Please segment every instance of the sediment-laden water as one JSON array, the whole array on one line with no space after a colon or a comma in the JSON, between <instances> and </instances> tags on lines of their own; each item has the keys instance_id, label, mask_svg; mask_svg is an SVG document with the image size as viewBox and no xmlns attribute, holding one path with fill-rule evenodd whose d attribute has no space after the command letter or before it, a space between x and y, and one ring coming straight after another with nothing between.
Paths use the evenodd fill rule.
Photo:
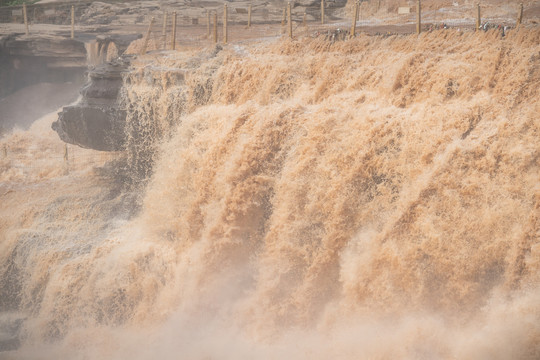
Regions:
<instances>
[{"instance_id":1,"label":"sediment-laden water","mask_svg":"<svg viewBox=\"0 0 540 360\"><path fill-rule=\"evenodd\" d=\"M105 155L72 147L65 161L63 144L49 128L54 116L39 119L30 130L5 135L0 141L0 199L0 305L2 358L143 359L335 358L344 359L537 359L540 349L540 31L520 29L501 39L496 31L478 34L442 30L417 36L366 37L335 43L320 40L267 42L230 46L220 51L206 50L199 55L172 52L140 58L125 81L121 102L128 110L132 129L146 129L149 142L132 140L134 152ZM147 149L154 164L142 185L130 185L129 157Z\"/></svg>"}]
</instances>

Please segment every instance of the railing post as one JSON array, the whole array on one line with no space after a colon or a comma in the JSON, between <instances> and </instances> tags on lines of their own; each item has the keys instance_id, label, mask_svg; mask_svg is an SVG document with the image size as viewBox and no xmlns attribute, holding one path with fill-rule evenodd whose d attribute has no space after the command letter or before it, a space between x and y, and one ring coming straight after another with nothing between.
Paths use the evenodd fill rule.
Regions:
<instances>
[{"instance_id":1,"label":"railing post","mask_svg":"<svg viewBox=\"0 0 540 360\"><path fill-rule=\"evenodd\" d=\"M481 23L481 12L480 5L481 4L477 3L477 12L476 27L475 31L478 31L480 29Z\"/></svg>"},{"instance_id":2,"label":"railing post","mask_svg":"<svg viewBox=\"0 0 540 360\"><path fill-rule=\"evenodd\" d=\"M71 7L71 39L74 39L74 32L75 14L75 10L73 4Z\"/></svg>"},{"instance_id":3,"label":"railing post","mask_svg":"<svg viewBox=\"0 0 540 360\"><path fill-rule=\"evenodd\" d=\"M177 12L175 11L174 10L173 15L172 33L171 46L172 50L175 50L176 44L176 30L177 16Z\"/></svg>"},{"instance_id":4,"label":"railing post","mask_svg":"<svg viewBox=\"0 0 540 360\"><path fill-rule=\"evenodd\" d=\"M213 29L213 37L214 43L217 43L218 39L217 28L217 11L216 11L213 16L214 20Z\"/></svg>"},{"instance_id":5,"label":"railing post","mask_svg":"<svg viewBox=\"0 0 540 360\"><path fill-rule=\"evenodd\" d=\"M355 37L356 21L357 21L359 4L357 0L355 3L355 7L353 16L353 20L351 30L351 37Z\"/></svg>"},{"instance_id":6,"label":"railing post","mask_svg":"<svg viewBox=\"0 0 540 360\"><path fill-rule=\"evenodd\" d=\"M421 0L418 0L417 3L417 19L416 30L417 34L420 34L421 32Z\"/></svg>"},{"instance_id":7,"label":"railing post","mask_svg":"<svg viewBox=\"0 0 540 360\"><path fill-rule=\"evenodd\" d=\"M27 7L25 2L23 5L23 15L25 27L25 31L26 35L29 35L29 29L27 15Z\"/></svg>"},{"instance_id":8,"label":"railing post","mask_svg":"<svg viewBox=\"0 0 540 360\"><path fill-rule=\"evenodd\" d=\"M246 26L251 27L251 18L252 10L252 6L251 3L248 7L248 25Z\"/></svg>"},{"instance_id":9,"label":"railing post","mask_svg":"<svg viewBox=\"0 0 540 360\"><path fill-rule=\"evenodd\" d=\"M223 27L223 33L224 31L223 38L224 44L227 44L228 39L227 24L227 4L224 4Z\"/></svg>"},{"instance_id":10,"label":"railing post","mask_svg":"<svg viewBox=\"0 0 540 360\"><path fill-rule=\"evenodd\" d=\"M148 44L151 31L155 18L153 17L152 16L150 24L147 30L142 49L140 54L142 55L146 54L146 52Z\"/></svg>"},{"instance_id":11,"label":"railing post","mask_svg":"<svg viewBox=\"0 0 540 360\"><path fill-rule=\"evenodd\" d=\"M325 22L325 12L324 5L325 7L324 1L325 0L321 0L321 24L324 24Z\"/></svg>"},{"instance_id":12,"label":"railing post","mask_svg":"<svg viewBox=\"0 0 540 360\"><path fill-rule=\"evenodd\" d=\"M162 34L163 42L163 49L166 49L166 35L167 17L167 13L165 10L163 18Z\"/></svg>"},{"instance_id":13,"label":"railing post","mask_svg":"<svg viewBox=\"0 0 540 360\"><path fill-rule=\"evenodd\" d=\"M523 12L523 3L520 4L520 9L518 14L517 23L518 26L522 24Z\"/></svg>"},{"instance_id":14,"label":"railing post","mask_svg":"<svg viewBox=\"0 0 540 360\"><path fill-rule=\"evenodd\" d=\"M292 23L291 8L291 4L292 3L288 2L288 34L290 39L294 38L293 37L292 30Z\"/></svg>"},{"instance_id":15,"label":"railing post","mask_svg":"<svg viewBox=\"0 0 540 360\"><path fill-rule=\"evenodd\" d=\"M211 35L211 30L210 25L211 21L210 16L210 10L207 10L207 38L209 39Z\"/></svg>"},{"instance_id":16,"label":"railing post","mask_svg":"<svg viewBox=\"0 0 540 360\"><path fill-rule=\"evenodd\" d=\"M64 172L66 175L69 174L69 161L68 148L68 144L66 143L64 147L64 157L63 155L64 163Z\"/></svg>"}]
</instances>

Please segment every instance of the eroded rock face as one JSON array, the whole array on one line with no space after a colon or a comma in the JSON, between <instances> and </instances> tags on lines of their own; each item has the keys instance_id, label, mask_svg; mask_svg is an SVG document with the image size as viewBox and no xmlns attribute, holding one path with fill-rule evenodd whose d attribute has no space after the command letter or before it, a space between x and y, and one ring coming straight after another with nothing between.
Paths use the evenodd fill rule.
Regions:
<instances>
[{"instance_id":1,"label":"eroded rock face","mask_svg":"<svg viewBox=\"0 0 540 360\"><path fill-rule=\"evenodd\" d=\"M0 98L8 95L27 86L43 82L53 83L78 82L79 77L82 77L86 68L86 50L82 42L59 36L35 34L28 36L20 34L8 34L0 37Z\"/></svg>"},{"instance_id":2,"label":"eroded rock face","mask_svg":"<svg viewBox=\"0 0 540 360\"><path fill-rule=\"evenodd\" d=\"M125 135L126 111L118 107L117 100L119 91L122 85L122 73L129 67L130 57L124 56L112 62L100 65L89 71L88 82L81 90L82 99L76 104L65 108L59 114L59 119L51 125L63 141L82 147L105 151L112 151L121 150L125 142Z\"/></svg>"},{"instance_id":3,"label":"eroded rock face","mask_svg":"<svg viewBox=\"0 0 540 360\"><path fill-rule=\"evenodd\" d=\"M27 56L51 59L48 63L50 67L73 66L85 66L86 54L84 46L82 42L68 38L49 34L32 34L27 36L20 34L11 34L0 37L0 49L3 55L14 56Z\"/></svg>"}]
</instances>

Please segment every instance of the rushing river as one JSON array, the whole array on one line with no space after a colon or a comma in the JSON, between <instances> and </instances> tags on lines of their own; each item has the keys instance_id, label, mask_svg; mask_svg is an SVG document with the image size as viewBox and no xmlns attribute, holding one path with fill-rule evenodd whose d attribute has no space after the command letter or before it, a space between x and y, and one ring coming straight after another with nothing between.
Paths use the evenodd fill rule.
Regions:
<instances>
[{"instance_id":1,"label":"rushing river","mask_svg":"<svg viewBox=\"0 0 540 360\"><path fill-rule=\"evenodd\" d=\"M146 141L132 139L130 148L123 153L103 153L64 145L50 128L56 113L38 119L28 130L14 130L0 138L0 359L539 359L540 346L540 31L519 30L502 39L496 32L462 34L450 29L417 36L366 37L333 44L323 40L264 42L189 55L170 52L140 58L126 78L120 101L128 110L128 121L149 129ZM131 159L143 146L154 164L141 183L132 181ZM173 81L178 69L187 69L182 87Z\"/></svg>"}]
</instances>

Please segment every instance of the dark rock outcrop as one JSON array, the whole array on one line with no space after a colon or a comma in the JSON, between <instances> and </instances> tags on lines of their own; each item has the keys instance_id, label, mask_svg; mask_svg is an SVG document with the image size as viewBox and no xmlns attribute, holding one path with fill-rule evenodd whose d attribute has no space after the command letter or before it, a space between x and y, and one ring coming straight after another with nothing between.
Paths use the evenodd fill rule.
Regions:
<instances>
[{"instance_id":1,"label":"dark rock outcrop","mask_svg":"<svg viewBox=\"0 0 540 360\"><path fill-rule=\"evenodd\" d=\"M126 111L118 107L117 97L122 84L122 73L129 67L129 57L124 56L112 62L97 66L89 72L89 81L81 90L81 99L76 105L65 107L59 114L59 119L51 125L63 141L83 147L106 151L112 151L121 150L125 142Z\"/></svg>"}]
</instances>

